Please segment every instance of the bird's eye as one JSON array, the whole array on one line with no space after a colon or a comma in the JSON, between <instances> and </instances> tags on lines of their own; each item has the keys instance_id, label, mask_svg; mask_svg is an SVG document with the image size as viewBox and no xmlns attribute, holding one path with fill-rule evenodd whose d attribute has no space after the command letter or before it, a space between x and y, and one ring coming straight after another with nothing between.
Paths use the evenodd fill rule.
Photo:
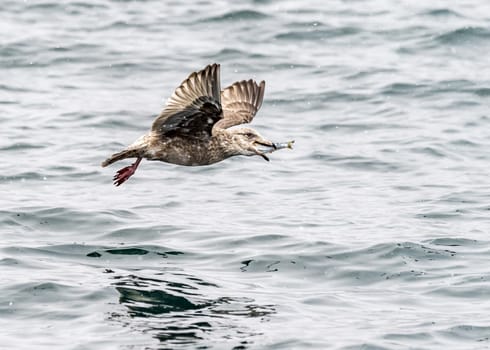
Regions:
<instances>
[{"instance_id":1,"label":"bird's eye","mask_svg":"<svg viewBox=\"0 0 490 350\"><path fill-rule=\"evenodd\" d=\"M248 138L253 138L255 135L252 133L248 132L244 135Z\"/></svg>"}]
</instances>

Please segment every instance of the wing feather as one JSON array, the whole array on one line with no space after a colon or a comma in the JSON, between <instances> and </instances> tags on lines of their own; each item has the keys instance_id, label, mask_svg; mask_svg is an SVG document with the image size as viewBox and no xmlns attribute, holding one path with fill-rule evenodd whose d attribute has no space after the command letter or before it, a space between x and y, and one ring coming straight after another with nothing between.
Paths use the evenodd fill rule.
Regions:
<instances>
[{"instance_id":1,"label":"wing feather","mask_svg":"<svg viewBox=\"0 0 490 350\"><path fill-rule=\"evenodd\" d=\"M221 92L221 100L223 112L223 118L216 123L213 130L230 128L229 127L245 123L250 123L262 105L265 87L265 82L261 81L259 85L255 81L251 80L236 82Z\"/></svg>"},{"instance_id":2,"label":"wing feather","mask_svg":"<svg viewBox=\"0 0 490 350\"><path fill-rule=\"evenodd\" d=\"M164 136L171 136L177 134L184 136L193 136L197 137L210 136L213 125L223 117L221 105L220 86L220 68L219 64L212 64L197 72L194 72L177 88L169 99L166 106L153 123L152 130Z\"/></svg>"}]
</instances>

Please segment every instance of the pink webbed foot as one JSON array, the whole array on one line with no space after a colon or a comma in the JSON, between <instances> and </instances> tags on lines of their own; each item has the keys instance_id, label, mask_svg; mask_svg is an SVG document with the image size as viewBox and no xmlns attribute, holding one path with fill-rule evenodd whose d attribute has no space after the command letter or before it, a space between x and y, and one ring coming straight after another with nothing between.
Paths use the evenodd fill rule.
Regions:
<instances>
[{"instance_id":1,"label":"pink webbed foot","mask_svg":"<svg viewBox=\"0 0 490 350\"><path fill-rule=\"evenodd\" d=\"M129 166L123 168L118 171L113 178L115 186L119 186L130 178L135 172L142 158L138 158L135 163L134 163Z\"/></svg>"}]
</instances>

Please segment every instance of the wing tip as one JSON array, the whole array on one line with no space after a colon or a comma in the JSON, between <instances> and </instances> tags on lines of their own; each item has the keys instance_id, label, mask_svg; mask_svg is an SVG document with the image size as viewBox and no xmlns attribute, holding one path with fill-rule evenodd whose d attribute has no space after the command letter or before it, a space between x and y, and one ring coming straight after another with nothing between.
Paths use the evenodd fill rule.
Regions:
<instances>
[{"instance_id":1,"label":"wing tip","mask_svg":"<svg viewBox=\"0 0 490 350\"><path fill-rule=\"evenodd\" d=\"M200 72L209 71L213 76L216 72L219 73L220 68L220 64L218 63L211 63L213 64L209 64ZM198 73L200 73L199 71Z\"/></svg>"}]
</instances>

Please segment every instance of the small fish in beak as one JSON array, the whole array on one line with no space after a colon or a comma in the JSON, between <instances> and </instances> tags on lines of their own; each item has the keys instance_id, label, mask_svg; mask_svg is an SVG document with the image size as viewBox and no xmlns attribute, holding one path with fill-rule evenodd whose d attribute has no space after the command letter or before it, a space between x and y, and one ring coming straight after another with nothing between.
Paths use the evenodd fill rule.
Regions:
<instances>
[{"instance_id":1,"label":"small fish in beak","mask_svg":"<svg viewBox=\"0 0 490 350\"><path fill-rule=\"evenodd\" d=\"M274 143L274 150L285 149L283 148L293 149L293 145L295 141L293 140L290 141L282 143Z\"/></svg>"},{"instance_id":2,"label":"small fish in beak","mask_svg":"<svg viewBox=\"0 0 490 350\"><path fill-rule=\"evenodd\" d=\"M281 143L273 143L271 142L269 143L255 142L260 146L257 148L260 152L265 153L271 153L281 149L285 149L286 148L290 149L294 148L292 147L295 141L294 140L290 141Z\"/></svg>"},{"instance_id":3,"label":"small fish in beak","mask_svg":"<svg viewBox=\"0 0 490 350\"><path fill-rule=\"evenodd\" d=\"M260 141L261 142L254 142L260 147L257 147L257 154L261 156L267 161L269 161L269 158L264 154L268 153L272 153L278 150L286 148L292 149L292 145L294 144L294 140L290 141L281 143L264 142Z\"/></svg>"}]
</instances>

